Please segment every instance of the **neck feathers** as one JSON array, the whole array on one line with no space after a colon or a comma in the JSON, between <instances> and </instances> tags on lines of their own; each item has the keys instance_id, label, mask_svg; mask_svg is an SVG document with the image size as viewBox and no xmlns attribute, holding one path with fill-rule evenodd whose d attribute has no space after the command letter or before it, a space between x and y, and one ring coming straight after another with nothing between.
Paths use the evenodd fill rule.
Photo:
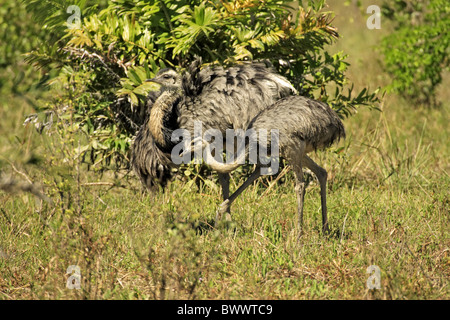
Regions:
<instances>
[{"instance_id":1,"label":"neck feathers","mask_svg":"<svg viewBox=\"0 0 450 320\"><path fill-rule=\"evenodd\" d=\"M170 137L173 130L172 128L168 127L169 123L174 111L173 108L177 103L181 97L181 92L178 90L165 90L161 95L155 102L151 110L150 114L150 118L148 123L149 129L153 136L156 142L162 147L169 147L171 142Z\"/></svg>"}]
</instances>

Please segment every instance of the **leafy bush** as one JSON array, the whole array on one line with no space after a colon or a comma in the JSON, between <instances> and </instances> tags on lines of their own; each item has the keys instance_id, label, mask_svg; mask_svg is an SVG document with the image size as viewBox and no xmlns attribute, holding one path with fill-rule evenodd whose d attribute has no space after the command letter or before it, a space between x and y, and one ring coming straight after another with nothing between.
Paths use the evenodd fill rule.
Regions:
<instances>
[{"instance_id":1,"label":"leafy bush","mask_svg":"<svg viewBox=\"0 0 450 320\"><path fill-rule=\"evenodd\" d=\"M289 78L300 93L329 103L343 116L349 116L358 105L371 105L378 100L376 92L371 93L364 89L355 95L345 75L348 65L345 61L346 55L341 52L331 56L323 47L338 38L338 32L332 25L332 12L321 12L325 1L300 1L300 6L294 2L269 0L210 1L190 0L175 1L163 0L113 0L102 11L89 6L86 1L77 1L83 15L80 28L63 28L68 15L64 9L74 4L74 0L52 0L43 2L35 0L28 2L27 6L44 25L58 33L62 32L61 38L29 53L28 61L38 67L57 68L60 74L49 82L59 97L44 107L47 115L51 114L61 121L60 129L81 132L86 138L76 154L101 169L112 163L117 169L128 165L127 153L132 139L147 115L145 104L147 95L152 85L143 81L153 76L160 68L167 67L182 69L187 66L195 55L202 56L205 64L216 64L229 65L240 61L262 59L268 59L279 72Z\"/></svg>"},{"instance_id":2,"label":"leafy bush","mask_svg":"<svg viewBox=\"0 0 450 320\"><path fill-rule=\"evenodd\" d=\"M37 47L41 41L45 43L49 36L45 31L41 30L41 26L35 23L31 18L31 16L20 2L4 0L0 0L0 30L3 30L0 34L0 93L4 96L10 93L17 95L22 95L32 89L39 77L33 69L23 61L23 54Z\"/></svg>"},{"instance_id":3,"label":"leafy bush","mask_svg":"<svg viewBox=\"0 0 450 320\"><path fill-rule=\"evenodd\" d=\"M395 22L396 31L385 38L382 43L382 48L385 58L386 69L393 77L390 90L402 95L415 104L436 105L436 87L441 83L443 70L449 70L449 46L450 38L448 34L450 27L450 8L446 0L407 1L396 0L385 3L384 8L384 15Z\"/></svg>"}]
</instances>

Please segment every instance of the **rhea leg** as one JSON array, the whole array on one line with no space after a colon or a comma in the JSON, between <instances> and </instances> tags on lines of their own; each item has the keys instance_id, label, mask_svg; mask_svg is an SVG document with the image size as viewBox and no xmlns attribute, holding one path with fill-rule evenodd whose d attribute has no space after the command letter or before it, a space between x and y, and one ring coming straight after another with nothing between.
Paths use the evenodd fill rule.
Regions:
<instances>
[{"instance_id":1,"label":"rhea leg","mask_svg":"<svg viewBox=\"0 0 450 320\"><path fill-rule=\"evenodd\" d=\"M292 163L294 173L295 175L295 191L297 198L298 223L299 233L298 238L302 237L303 221L303 209L305 190L305 184L303 180L303 173L302 168L300 163L294 163L293 165Z\"/></svg>"},{"instance_id":2,"label":"rhea leg","mask_svg":"<svg viewBox=\"0 0 450 320\"><path fill-rule=\"evenodd\" d=\"M258 166L255 170L243 184L227 199L221 204L217 212L216 217L216 224L222 219L222 215L227 212L229 212L229 209L231 205L242 192L249 186L258 178L261 176L260 169Z\"/></svg>"},{"instance_id":3,"label":"rhea leg","mask_svg":"<svg viewBox=\"0 0 450 320\"><path fill-rule=\"evenodd\" d=\"M229 185L230 177L228 173L221 173L219 172L218 174L219 182L221 186L222 190L222 194L223 200L224 202L229 196Z\"/></svg>"},{"instance_id":4,"label":"rhea leg","mask_svg":"<svg viewBox=\"0 0 450 320\"><path fill-rule=\"evenodd\" d=\"M219 182L221 186L222 191L222 195L223 201L226 201L229 197L229 189L230 175L227 173L223 173L219 172L218 174ZM226 208L226 216L227 220L231 218L230 209L230 208L231 205Z\"/></svg>"},{"instance_id":5,"label":"rhea leg","mask_svg":"<svg viewBox=\"0 0 450 320\"><path fill-rule=\"evenodd\" d=\"M324 234L329 233L329 230L327 216L326 191L327 185L327 171L315 163L312 159L305 155L302 161L304 165L308 168L315 174L318 179L320 186L321 199L322 217L322 230Z\"/></svg>"}]
</instances>

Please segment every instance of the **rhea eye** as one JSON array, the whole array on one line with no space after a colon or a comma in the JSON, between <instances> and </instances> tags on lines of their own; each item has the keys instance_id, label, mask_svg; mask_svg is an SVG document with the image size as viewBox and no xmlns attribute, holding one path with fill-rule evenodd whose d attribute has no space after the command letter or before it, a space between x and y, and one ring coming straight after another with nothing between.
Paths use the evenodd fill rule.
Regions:
<instances>
[{"instance_id":1,"label":"rhea eye","mask_svg":"<svg viewBox=\"0 0 450 320\"><path fill-rule=\"evenodd\" d=\"M171 78L171 76L169 75L164 75L164 78L167 79Z\"/></svg>"}]
</instances>

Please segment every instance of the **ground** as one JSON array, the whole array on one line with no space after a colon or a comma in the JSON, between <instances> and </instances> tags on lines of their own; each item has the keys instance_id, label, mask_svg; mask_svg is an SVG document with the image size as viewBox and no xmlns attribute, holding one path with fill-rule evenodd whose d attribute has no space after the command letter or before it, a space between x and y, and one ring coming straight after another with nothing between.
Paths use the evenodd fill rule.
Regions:
<instances>
[{"instance_id":1,"label":"ground","mask_svg":"<svg viewBox=\"0 0 450 320\"><path fill-rule=\"evenodd\" d=\"M209 184L198 187L179 181L171 182L166 191L152 194L142 192L138 181L132 174L122 177L92 172L76 160L64 157L67 146L59 144L57 138L38 134L32 126L23 126L24 116L34 111L29 102L13 93L0 97L2 119L0 123L0 167L18 181L31 181L39 185L52 200L48 202L30 193L0 192L0 299L343 299L449 299L449 146L448 142L449 78L447 74L439 90L440 107L432 108L410 104L397 95L386 93L378 111L363 107L354 115L344 120L348 138L326 152L318 152L310 156L328 170L328 204L331 235L325 238L320 232L321 224L319 187L313 180L308 187L305 198L303 237L297 242L296 203L292 173L288 172L283 182L268 189L264 181L259 181L247 189L232 206L233 223L226 228L216 229L209 227L220 200L220 189ZM386 85L389 79L381 67L382 58L376 47L383 34L390 31L387 22L381 20L381 30L366 29L367 12L340 1L330 1L330 10L336 12L336 24L342 37L329 48L333 52L344 50L349 56L349 77L356 89L368 86L372 89ZM80 289L74 288L74 276L65 272L79 266ZM380 270L379 289L369 289L376 275L369 270ZM234 189L242 182L235 179L230 186Z\"/></svg>"}]
</instances>

